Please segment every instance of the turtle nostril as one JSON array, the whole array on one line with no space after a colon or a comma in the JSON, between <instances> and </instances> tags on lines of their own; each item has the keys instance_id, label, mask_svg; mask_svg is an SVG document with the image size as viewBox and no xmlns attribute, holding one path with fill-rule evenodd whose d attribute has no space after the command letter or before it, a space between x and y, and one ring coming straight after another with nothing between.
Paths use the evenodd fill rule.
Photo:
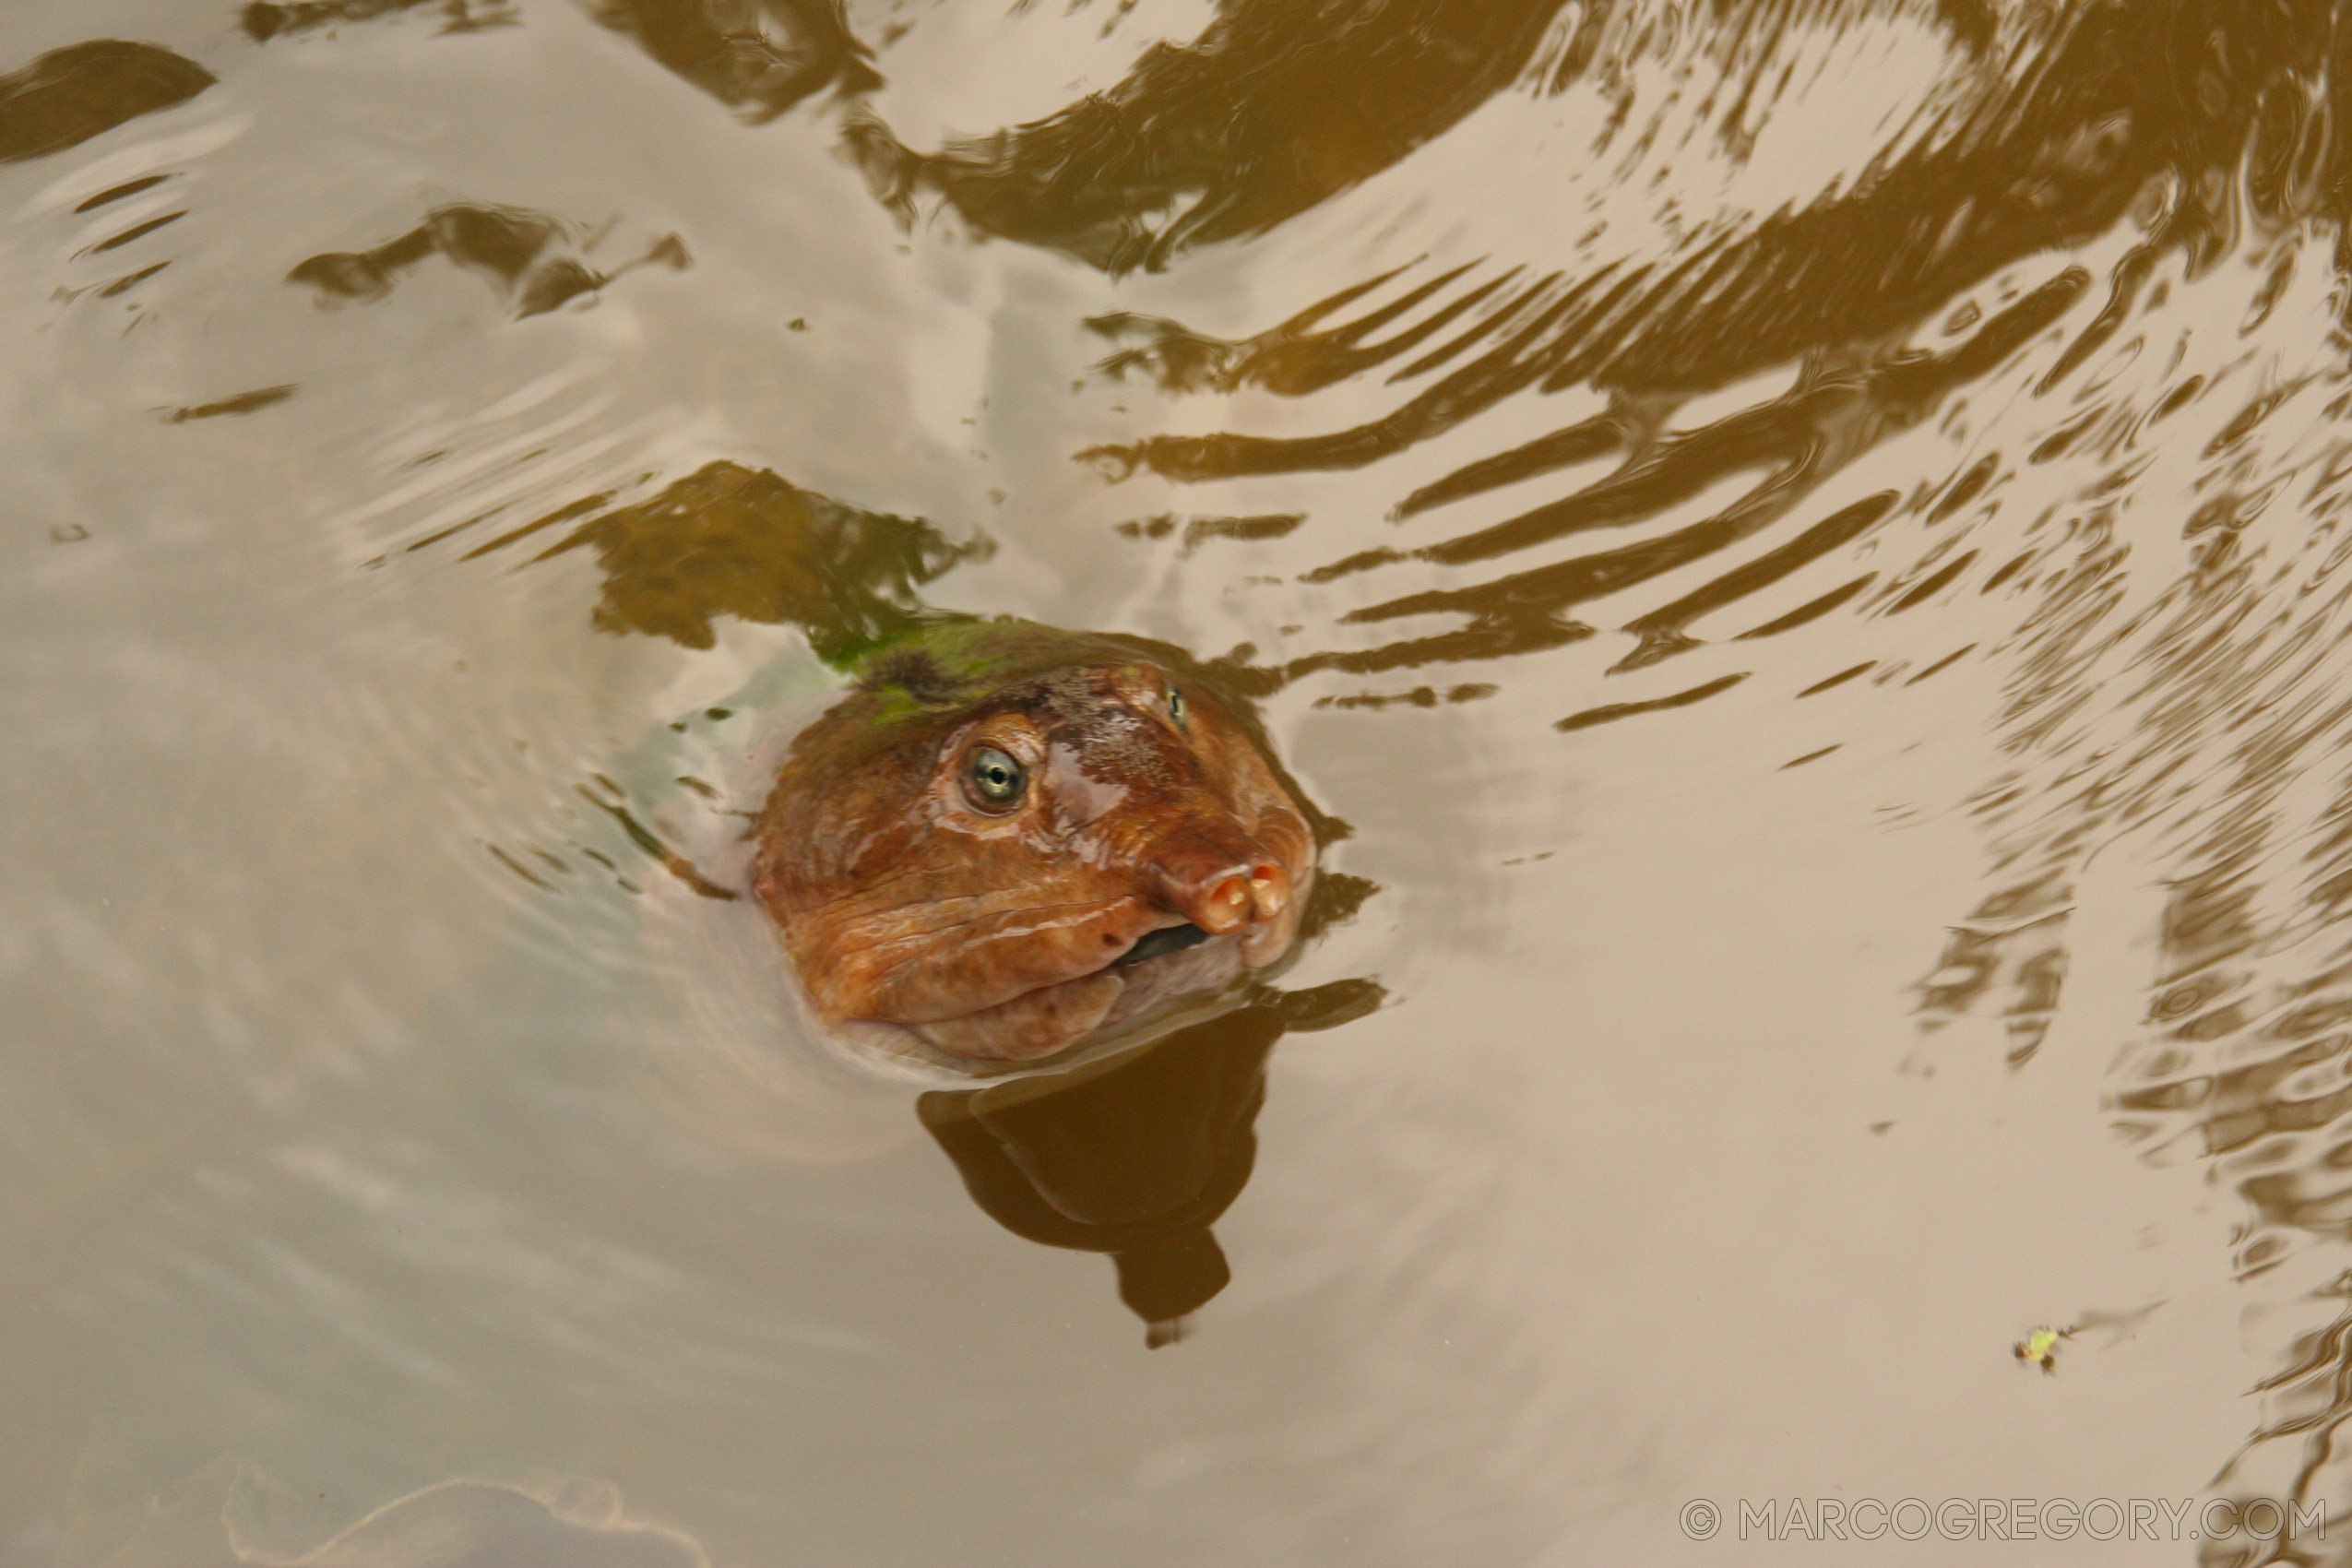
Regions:
<instances>
[{"instance_id":1,"label":"turtle nostril","mask_svg":"<svg viewBox=\"0 0 2352 1568\"><path fill-rule=\"evenodd\" d=\"M1275 863L1262 863L1252 868L1249 877L1250 896L1255 917L1260 920L1274 920L1282 915L1287 908L1289 897L1288 877L1282 867Z\"/></svg>"},{"instance_id":2,"label":"turtle nostril","mask_svg":"<svg viewBox=\"0 0 2352 1568\"><path fill-rule=\"evenodd\" d=\"M1211 935L1225 935L1276 918L1287 905L1289 895L1288 874L1264 846L1235 831L1215 830L1205 825L1171 836L1157 845L1139 892L1164 909L1179 915Z\"/></svg>"},{"instance_id":3,"label":"turtle nostril","mask_svg":"<svg viewBox=\"0 0 2352 1568\"><path fill-rule=\"evenodd\" d=\"M1236 873L1220 880L1203 897L1194 918L1198 924L1214 934L1229 932L1252 919L1253 897L1251 879Z\"/></svg>"}]
</instances>

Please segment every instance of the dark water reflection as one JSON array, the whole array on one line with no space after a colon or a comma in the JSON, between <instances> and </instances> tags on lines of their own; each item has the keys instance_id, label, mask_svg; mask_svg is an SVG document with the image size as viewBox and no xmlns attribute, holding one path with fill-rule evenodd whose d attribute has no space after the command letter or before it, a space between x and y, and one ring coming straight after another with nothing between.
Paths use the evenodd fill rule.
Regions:
<instances>
[{"instance_id":1,"label":"dark water reflection","mask_svg":"<svg viewBox=\"0 0 2352 1568\"><path fill-rule=\"evenodd\" d=\"M0 1562L1559 1562L1819 1551L1800 1541L1692 1544L1675 1523L1688 1498L2281 1496L2352 1511L2337 1443L2352 1345L2346 934L2346 251L2352 32L2326 4L1179 4L990 7L801 0L304 0L204 8L116 0L0 21L6 530L6 973ZM1063 1074L916 1091L860 1075L802 1041L741 882L740 826L790 730L831 700L824 659L930 605L1158 638L1249 697L1332 837L1323 927L1279 984L1147 1050ZM2336 1561L2331 1543L2168 1542L2171 1559ZM2009 1353L2041 1323L2081 1325L2046 1380Z\"/></svg>"},{"instance_id":2,"label":"dark water reflection","mask_svg":"<svg viewBox=\"0 0 2352 1568\"><path fill-rule=\"evenodd\" d=\"M1312 992L1264 996L1209 1022L1193 1025L1135 1053L1073 1071L968 1091L930 1091L917 1104L923 1124L955 1162L976 1203L1007 1229L1041 1244L1111 1254L1117 1265L1120 1298L1150 1326L1146 1343L1155 1348L1182 1337L1183 1322L1229 1283L1230 1270L1209 1229L1248 1182L1257 1148L1252 1126L1264 1099L1265 1057L1286 1031L1333 1028L1372 1013L1384 997L1375 981L1335 981Z\"/></svg>"},{"instance_id":3,"label":"dark water reflection","mask_svg":"<svg viewBox=\"0 0 2352 1568\"><path fill-rule=\"evenodd\" d=\"M51 51L0 79L0 161L16 161L65 150L140 115L178 104L203 91L217 79L209 72L170 51L143 43L95 39ZM111 192L93 196L86 205L101 205Z\"/></svg>"}]
</instances>

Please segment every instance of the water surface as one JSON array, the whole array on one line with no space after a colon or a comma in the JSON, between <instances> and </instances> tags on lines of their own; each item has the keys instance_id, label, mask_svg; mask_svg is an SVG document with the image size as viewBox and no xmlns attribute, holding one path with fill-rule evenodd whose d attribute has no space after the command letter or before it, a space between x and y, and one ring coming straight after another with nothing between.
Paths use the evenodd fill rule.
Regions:
<instances>
[{"instance_id":1,"label":"water surface","mask_svg":"<svg viewBox=\"0 0 2352 1568\"><path fill-rule=\"evenodd\" d=\"M2274 1497L2352 1510L2333 1436L2346 1415L2346 33L2327 5L1784 3L826 5L790 0L91 0L0 21L0 269L5 822L0 1552L9 1563L1458 1563L1815 1560L1816 1542L1688 1538L1690 1500ZM1335 829L1326 924L1272 994L1111 1077L981 1104L860 1076L799 1036L758 912L725 894L778 742L826 704L827 638L917 604L1162 638L1259 702L1285 764ZM1889 1545L1927 1561L2258 1561L2270 1547L2180 1539ZM1184 1324L1155 1349L1110 1257L1156 1248ZM2038 1325L2080 1327L2045 1377L2010 1348Z\"/></svg>"}]
</instances>

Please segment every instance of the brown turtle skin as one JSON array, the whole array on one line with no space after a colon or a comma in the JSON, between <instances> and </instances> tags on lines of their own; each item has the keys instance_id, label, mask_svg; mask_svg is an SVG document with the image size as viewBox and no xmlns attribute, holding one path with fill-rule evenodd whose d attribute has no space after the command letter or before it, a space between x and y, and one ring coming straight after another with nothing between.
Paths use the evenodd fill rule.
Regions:
<instances>
[{"instance_id":1,"label":"brown turtle skin","mask_svg":"<svg viewBox=\"0 0 2352 1568\"><path fill-rule=\"evenodd\" d=\"M823 1025L896 1025L944 1055L988 1063L1041 1059L1137 1016L1165 998L1213 989L1277 961L1290 948L1314 873L1315 842L1305 815L1272 769L1241 713L1196 677L1134 645L1016 622L958 621L928 624L869 659L858 688L796 739L754 830L754 893L777 921L809 1005ZM1025 778L1016 799L990 801L971 772L982 747L1014 759ZM1189 924L1206 935L1187 948L1121 962L1150 932Z\"/></svg>"}]
</instances>

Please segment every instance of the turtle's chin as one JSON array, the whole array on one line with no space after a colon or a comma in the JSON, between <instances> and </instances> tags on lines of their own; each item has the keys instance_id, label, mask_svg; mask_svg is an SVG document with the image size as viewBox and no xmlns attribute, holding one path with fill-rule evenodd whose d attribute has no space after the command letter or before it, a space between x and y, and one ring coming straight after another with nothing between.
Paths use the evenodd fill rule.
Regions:
<instances>
[{"instance_id":1,"label":"turtle's chin","mask_svg":"<svg viewBox=\"0 0 2352 1568\"><path fill-rule=\"evenodd\" d=\"M1033 990L1004 1003L955 1017L908 1026L917 1037L934 1049L951 1056L985 1061L1021 1062L1054 1054L1087 1035L1105 1021L1126 990L1123 977L1106 968Z\"/></svg>"},{"instance_id":2,"label":"turtle's chin","mask_svg":"<svg viewBox=\"0 0 2352 1568\"><path fill-rule=\"evenodd\" d=\"M1004 1003L952 1018L904 1026L922 1042L944 1055L979 1062L1027 1063L1052 1056L1104 1032L1134 1021L1170 999L1220 988L1239 977L1249 965L1245 933L1213 936L1193 923L1179 921L1146 932L1120 956L1093 972L1033 990Z\"/></svg>"}]
</instances>

